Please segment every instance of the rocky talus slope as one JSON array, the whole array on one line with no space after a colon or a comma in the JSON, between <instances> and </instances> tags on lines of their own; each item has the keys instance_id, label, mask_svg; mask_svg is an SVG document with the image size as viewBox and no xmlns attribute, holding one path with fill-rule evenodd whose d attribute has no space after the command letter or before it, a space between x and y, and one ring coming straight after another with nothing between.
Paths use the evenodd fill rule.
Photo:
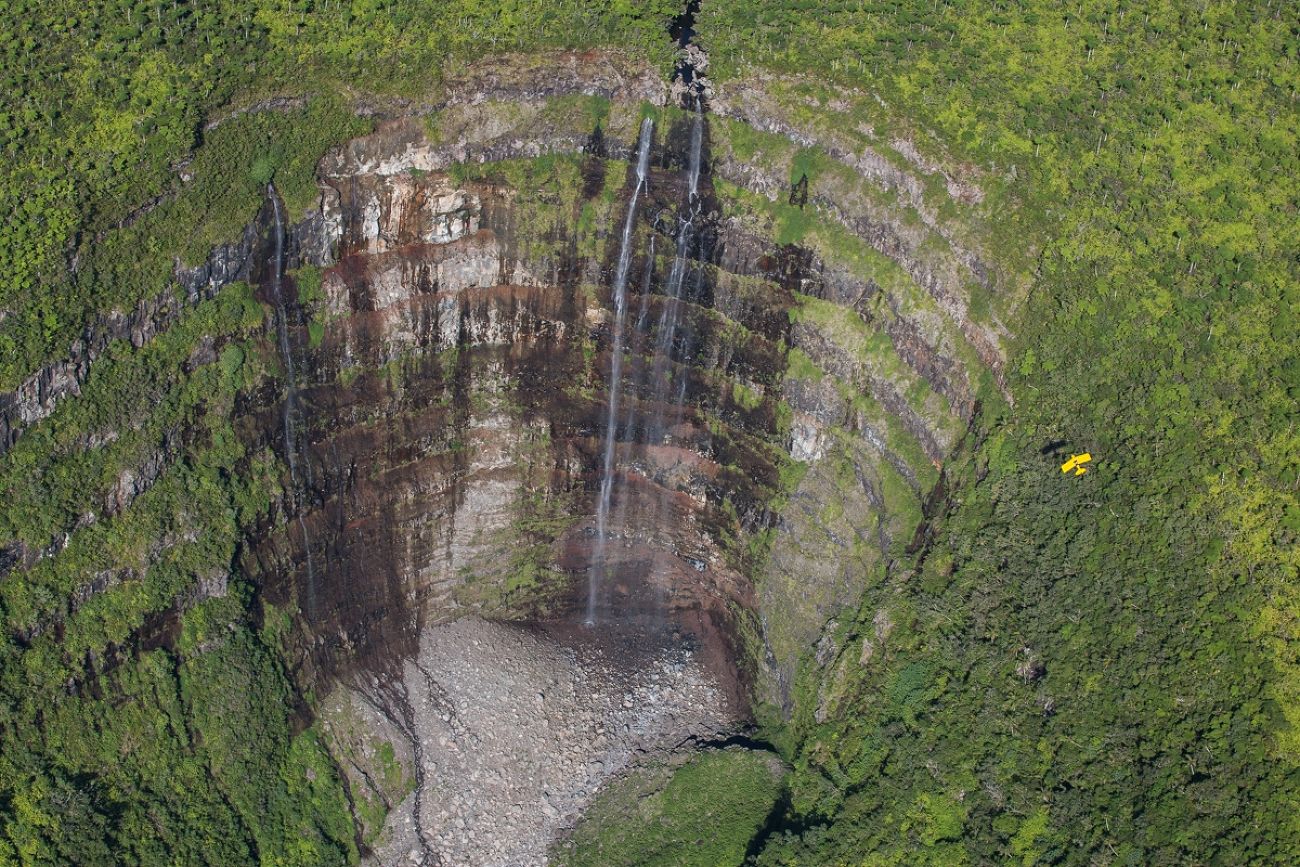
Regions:
<instances>
[{"instance_id":1,"label":"rocky talus slope","mask_svg":"<svg viewBox=\"0 0 1300 867\"><path fill-rule=\"evenodd\" d=\"M466 618L425 630L417 656L404 662L399 685L376 675L350 693L356 706L346 712L364 716L375 731L390 732L400 758L418 771L413 789L391 812L372 859L375 864L468 864L516 867L545 863L545 852L559 830L576 820L601 784L647 754L662 755L717 738L738 722L713 678L695 660L689 646L627 631L562 630L559 634Z\"/></svg>"}]
</instances>

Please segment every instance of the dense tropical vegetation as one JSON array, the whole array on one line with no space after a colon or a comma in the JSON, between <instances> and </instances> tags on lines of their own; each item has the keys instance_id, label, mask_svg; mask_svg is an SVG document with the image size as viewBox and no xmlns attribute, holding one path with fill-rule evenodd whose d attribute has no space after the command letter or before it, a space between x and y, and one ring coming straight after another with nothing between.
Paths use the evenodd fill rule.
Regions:
<instances>
[{"instance_id":1,"label":"dense tropical vegetation","mask_svg":"<svg viewBox=\"0 0 1300 867\"><path fill-rule=\"evenodd\" d=\"M739 75L752 63L871 89L886 100L900 130L930 130L955 153L1008 182L1020 204L999 256L1005 262L1036 250L1036 286L1020 321L1010 380L1015 409L989 403L963 456L948 469L954 492L930 547L900 562L866 597L846 657L888 621L895 629L868 663L808 673L805 715L828 680L837 692L833 723L801 719L791 731L799 772L787 835L771 840L758 863L1290 863L1300 857L1300 740L1300 500L1299 362L1294 327L1300 298L1297 89L1300 31L1286 4L1119 3L759 3L704 5L699 29L721 74ZM1052 446L1090 450L1101 459L1092 474L1060 479Z\"/></svg>"},{"instance_id":2,"label":"dense tropical vegetation","mask_svg":"<svg viewBox=\"0 0 1300 867\"><path fill-rule=\"evenodd\" d=\"M1300 318L1300 24L1290 3L1090 2L705 0L696 28L719 82L763 69L878 94L885 105L873 119L975 166L1007 205L992 234L995 258L1034 276L1034 292L1017 317L1006 401L990 388L972 434L945 472L949 495L923 547L903 551L871 577L857 617L842 619L840 656L824 669L806 660L793 721L770 726L792 770L786 807L748 850L758 864L1170 863L1275 864L1300 862L1300 380L1295 331ZM0 457L0 544L55 553L0 580L0 864L346 864L359 854L339 777L292 688L281 646L289 623L236 574L226 592L191 604L168 650L148 632L180 597L199 599L213 575L230 573L240 527L268 513L279 489L272 453L246 455L228 421L235 396L278 374L262 338L265 312L242 283L193 308L146 346L113 345L82 391ZM368 128L346 104L355 93L427 94L467 56L550 47L623 45L667 67L666 23L681 4L448 0L413 2L7 2L0 31L0 214L0 389L9 390L76 340L96 315L166 291L176 256L193 265L254 217L270 179L297 211L311 199L315 161L329 145ZM85 511L152 453L168 455L157 481L122 514L98 522ZM1089 448L1098 458L1087 476L1062 478L1056 449ZM283 93L303 99L285 112L238 114L234 109ZM188 370L187 361L216 335L220 362ZM698 775L678 783L683 792L714 792ZM139 404L156 407L142 425L127 422ZM665 807L665 828L694 821ZM88 601L78 592L92 578L105 586ZM748 834L759 805L737 810Z\"/></svg>"},{"instance_id":3,"label":"dense tropical vegetation","mask_svg":"<svg viewBox=\"0 0 1300 867\"><path fill-rule=\"evenodd\" d=\"M771 754L733 748L705 752L680 767L650 767L621 779L604 792L598 806L583 817L570 836L555 853L555 863L570 867L601 867L612 864L639 864L648 867L713 867L720 864L738 864L744 860L748 846L781 793L782 763Z\"/></svg>"}]
</instances>

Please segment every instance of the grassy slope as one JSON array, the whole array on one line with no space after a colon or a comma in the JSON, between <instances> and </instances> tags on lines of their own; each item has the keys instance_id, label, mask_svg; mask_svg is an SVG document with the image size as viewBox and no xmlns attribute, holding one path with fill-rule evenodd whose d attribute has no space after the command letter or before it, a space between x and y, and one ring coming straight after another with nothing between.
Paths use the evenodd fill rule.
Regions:
<instances>
[{"instance_id":1,"label":"grassy slope","mask_svg":"<svg viewBox=\"0 0 1300 867\"><path fill-rule=\"evenodd\" d=\"M996 257L1007 262L1039 249L1035 291L1020 318L1011 382L1016 408L987 404L978 439L952 467L954 501L924 562L899 565L883 589L869 593L841 660L815 676L834 713L823 726L810 719L819 685L810 682L796 734L793 822L807 830L771 841L761 863L1282 863L1298 857L1297 564L1297 436L1293 413L1300 386L1292 326L1297 312L1297 34L1279 5L1152 3L1125 12L1121 4L973 3L806 4L751 0L705 6L700 29L720 76L744 74L740 60L870 88L886 100L876 132L902 131L928 150L928 130L1020 201ZM1041 447L1056 440L1099 457L1092 474L1064 479ZM864 664L861 641L875 642Z\"/></svg>"},{"instance_id":2,"label":"grassy slope","mask_svg":"<svg viewBox=\"0 0 1300 867\"><path fill-rule=\"evenodd\" d=\"M568 867L617 867L621 865L676 867L714 867L741 863L749 843L780 796L783 767L771 754L734 749L704 753L679 768L663 767L641 770L617 781L599 795L596 802L574 830L572 837L553 852L556 863Z\"/></svg>"}]
</instances>

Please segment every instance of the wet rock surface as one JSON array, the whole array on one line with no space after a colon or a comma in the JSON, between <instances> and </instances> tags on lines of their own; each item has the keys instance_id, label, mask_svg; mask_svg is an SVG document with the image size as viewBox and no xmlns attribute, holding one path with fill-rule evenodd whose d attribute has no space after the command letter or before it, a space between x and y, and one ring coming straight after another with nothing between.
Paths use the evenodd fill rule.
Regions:
<instances>
[{"instance_id":1,"label":"wet rock surface","mask_svg":"<svg viewBox=\"0 0 1300 867\"><path fill-rule=\"evenodd\" d=\"M409 864L517 867L546 864L546 852L561 830L573 823L603 784L644 759L695 748L698 742L717 740L738 728L736 713L715 678L695 656L691 637L665 624L604 624L598 629L553 624L541 627L508 625L468 618L424 629L417 656L402 663L400 672L362 682L355 689L369 706L382 708L413 772L417 787L391 813L369 861L380 866Z\"/></svg>"}]
</instances>

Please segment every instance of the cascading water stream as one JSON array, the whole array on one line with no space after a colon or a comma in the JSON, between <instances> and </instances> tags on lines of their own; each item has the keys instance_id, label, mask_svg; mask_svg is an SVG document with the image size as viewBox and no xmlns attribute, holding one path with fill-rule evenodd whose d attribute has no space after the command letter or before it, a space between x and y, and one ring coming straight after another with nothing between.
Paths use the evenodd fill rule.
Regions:
<instances>
[{"instance_id":1,"label":"cascading water stream","mask_svg":"<svg viewBox=\"0 0 1300 867\"><path fill-rule=\"evenodd\" d=\"M278 196L273 184L268 184L268 196L272 204L275 238L275 251L272 263L270 287L276 309L277 338L285 370L286 390L283 412L283 427L287 463L289 467L293 506L303 541L307 567L306 614L310 618L315 616L315 580L310 538L303 514L297 470L295 416L297 395L295 366L288 333L287 310L282 297L283 254L284 229ZM310 486L311 482L309 464L304 464L303 470Z\"/></svg>"},{"instance_id":2,"label":"cascading water stream","mask_svg":"<svg viewBox=\"0 0 1300 867\"><path fill-rule=\"evenodd\" d=\"M692 127L690 152L688 170L688 201L693 205L698 198L698 187L701 170L701 161L703 137L703 122L702 113L697 105Z\"/></svg>"},{"instance_id":3,"label":"cascading water stream","mask_svg":"<svg viewBox=\"0 0 1300 867\"><path fill-rule=\"evenodd\" d=\"M675 253L665 288L665 301L658 324L651 374L651 381L656 407L654 424L646 431L650 442L660 441L666 433L664 411L670 388L668 376L679 323L682 294L689 258L688 254L695 232L695 221L699 214L698 185L701 170L703 133L703 117L697 107L692 124L687 176L688 180L688 193L675 240ZM685 397L684 388L673 404Z\"/></svg>"},{"instance_id":4,"label":"cascading water stream","mask_svg":"<svg viewBox=\"0 0 1300 867\"><path fill-rule=\"evenodd\" d=\"M599 581L605 571L608 522L614 480L619 391L620 393L627 280L631 260L633 233L638 202L646 182L653 127L653 120L647 116L641 125L636 168L636 185L629 204L621 239L621 247L612 286L614 317L609 397L600 489L596 517L596 545L589 579L586 625L594 625Z\"/></svg>"},{"instance_id":5,"label":"cascading water stream","mask_svg":"<svg viewBox=\"0 0 1300 867\"><path fill-rule=\"evenodd\" d=\"M652 232L650 236L644 271L641 284L641 297L637 316L633 330L637 342L630 347L632 366L628 379L639 388L642 384L641 378L643 374L641 356L644 352L645 323L648 317L650 289L653 279L655 263L656 237ZM638 407L636 401L629 402L623 428L628 431L634 430Z\"/></svg>"},{"instance_id":6,"label":"cascading water stream","mask_svg":"<svg viewBox=\"0 0 1300 867\"><path fill-rule=\"evenodd\" d=\"M674 255L665 286L657 330L651 333L649 318L655 263L656 234L652 233L640 289L641 297L630 346L632 365L628 380L633 385L635 397L629 404L625 414L624 431L636 432L639 413L643 422L638 436L648 446L657 444L663 437L666 402L672 400L670 385L665 373L672 360L679 309L673 305L684 296L690 256L698 235L696 225L702 206L698 188L703 162L703 117L697 112L692 124L685 177L687 181L685 201L678 208L678 222L674 237ZM640 524L643 530L650 531L668 521L669 494L662 488L655 501L653 517L646 514ZM618 503L614 524L621 527L625 525L628 497L621 497ZM674 425L680 423L682 413L680 407L674 414ZM655 232L663 231L659 217L655 221ZM653 614L660 617L665 609L656 606ZM684 389L676 398L679 405L685 398Z\"/></svg>"},{"instance_id":7,"label":"cascading water stream","mask_svg":"<svg viewBox=\"0 0 1300 867\"><path fill-rule=\"evenodd\" d=\"M655 259L656 236L651 234L646 263L645 272L643 276L641 298L638 314L635 326L635 332L639 335L643 334L649 306L648 301L650 294L649 290L653 278Z\"/></svg>"}]
</instances>

